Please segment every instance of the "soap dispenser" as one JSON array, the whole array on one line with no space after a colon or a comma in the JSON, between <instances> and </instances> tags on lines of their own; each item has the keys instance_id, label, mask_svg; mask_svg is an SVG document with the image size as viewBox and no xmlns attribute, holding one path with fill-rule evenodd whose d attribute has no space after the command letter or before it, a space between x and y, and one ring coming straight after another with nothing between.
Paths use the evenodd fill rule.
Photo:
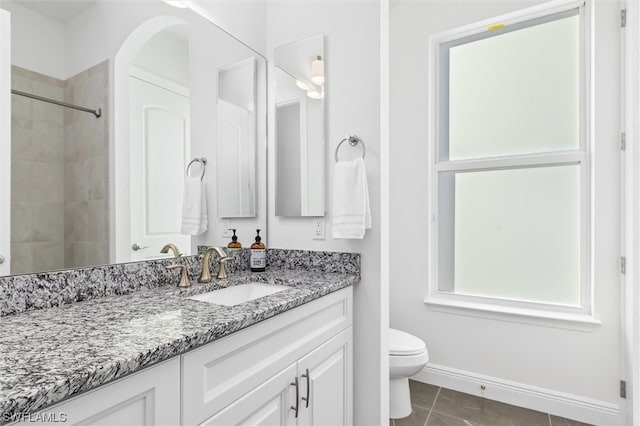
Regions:
<instances>
[{"instance_id":1,"label":"soap dispenser","mask_svg":"<svg viewBox=\"0 0 640 426\"><path fill-rule=\"evenodd\" d=\"M261 242L261 238L259 234L260 230L261 229L257 229L257 234L255 238L255 242L251 245L250 250L250 268L252 272L260 272L265 271L266 263L266 248L265 244Z\"/></svg>"},{"instance_id":2,"label":"soap dispenser","mask_svg":"<svg viewBox=\"0 0 640 426\"><path fill-rule=\"evenodd\" d=\"M241 243L239 241L238 243L238 238L236 235L236 229L230 229L233 233L232 240L227 246L227 253L229 254L233 252L241 251L242 247Z\"/></svg>"}]
</instances>

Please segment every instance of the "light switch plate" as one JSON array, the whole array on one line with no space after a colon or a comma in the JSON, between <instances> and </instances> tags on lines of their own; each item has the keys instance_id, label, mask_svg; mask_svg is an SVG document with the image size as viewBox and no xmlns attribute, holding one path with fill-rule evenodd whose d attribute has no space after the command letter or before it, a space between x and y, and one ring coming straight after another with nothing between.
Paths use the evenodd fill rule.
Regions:
<instances>
[{"instance_id":1,"label":"light switch plate","mask_svg":"<svg viewBox=\"0 0 640 426\"><path fill-rule=\"evenodd\" d=\"M231 227L230 220L223 220L222 222L223 228L222 233L222 237L229 238L231 238L232 234L233 234L231 230L230 229Z\"/></svg>"}]
</instances>

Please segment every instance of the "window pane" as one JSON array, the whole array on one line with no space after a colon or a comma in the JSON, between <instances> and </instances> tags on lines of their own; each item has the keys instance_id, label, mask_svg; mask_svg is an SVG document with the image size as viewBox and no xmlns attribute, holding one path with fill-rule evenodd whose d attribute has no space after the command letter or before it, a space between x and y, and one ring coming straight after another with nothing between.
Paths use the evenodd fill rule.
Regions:
<instances>
[{"instance_id":1,"label":"window pane","mask_svg":"<svg viewBox=\"0 0 640 426\"><path fill-rule=\"evenodd\" d=\"M443 133L440 160L454 160L575 149L579 148L579 16L575 15L455 46L449 48L449 109L448 123L443 123L449 134Z\"/></svg>"},{"instance_id":2,"label":"window pane","mask_svg":"<svg viewBox=\"0 0 640 426\"><path fill-rule=\"evenodd\" d=\"M440 246L439 269L439 290L465 294L532 301L580 305L580 165L457 173L449 172L440 175L440 218L451 218L439 222L439 241L454 243Z\"/></svg>"}]
</instances>

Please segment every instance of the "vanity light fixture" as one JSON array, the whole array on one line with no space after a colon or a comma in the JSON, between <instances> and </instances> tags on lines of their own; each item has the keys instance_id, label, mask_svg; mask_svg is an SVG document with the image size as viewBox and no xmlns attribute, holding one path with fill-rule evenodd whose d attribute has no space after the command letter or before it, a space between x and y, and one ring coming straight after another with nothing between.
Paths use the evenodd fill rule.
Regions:
<instances>
[{"instance_id":1,"label":"vanity light fixture","mask_svg":"<svg viewBox=\"0 0 640 426\"><path fill-rule=\"evenodd\" d=\"M183 1L175 0L162 0L166 3L172 6L179 8L187 8L187 6Z\"/></svg>"},{"instance_id":2,"label":"vanity light fixture","mask_svg":"<svg viewBox=\"0 0 640 426\"><path fill-rule=\"evenodd\" d=\"M308 90L307 93L307 97L311 98L312 99L323 99L324 97L324 90L320 91L314 90Z\"/></svg>"},{"instance_id":3,"label":"vanity light fixture","mask_svg":"<svg viewBox=\"0 0 640 426\"><path fill-rule=\"evenodd\" d=\"M309 91L310 90L308 86L304 83L301 81L296 79L295 82L296 86L301 89L305 91Z\"/></svg>"},{"instance_id":4,"label":"vanity light fixture","mask_svg":"<svg viewBox=\"0 0 640 426\"><path fill-rule=\"evenodd\" d=\"M324 75L324 62L321 56L317 55L315 60L311 64L311 80L316 84L321 86L324 85L325 78Z\"/></svg>"}]
</instances>

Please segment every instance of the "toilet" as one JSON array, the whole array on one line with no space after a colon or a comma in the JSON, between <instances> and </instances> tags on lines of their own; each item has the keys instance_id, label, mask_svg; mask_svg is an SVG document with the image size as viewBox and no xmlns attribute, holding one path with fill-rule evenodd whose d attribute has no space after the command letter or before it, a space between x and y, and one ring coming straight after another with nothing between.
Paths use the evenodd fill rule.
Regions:
<instances>
[{"instance_id":1,"label":"toilet","mask_svg":"<svg viewBox=\"0 0 640 426\"><path fill-rule=\"evenodd\" d=\"M395 329L389 328L389 365L390 369L389 378L390 418L396 419L406 417L410 415L412 411L408 378L420 372L429 360L429 355L425 343L420 339L408 333Z\"/></svg>"}]
</instances>

